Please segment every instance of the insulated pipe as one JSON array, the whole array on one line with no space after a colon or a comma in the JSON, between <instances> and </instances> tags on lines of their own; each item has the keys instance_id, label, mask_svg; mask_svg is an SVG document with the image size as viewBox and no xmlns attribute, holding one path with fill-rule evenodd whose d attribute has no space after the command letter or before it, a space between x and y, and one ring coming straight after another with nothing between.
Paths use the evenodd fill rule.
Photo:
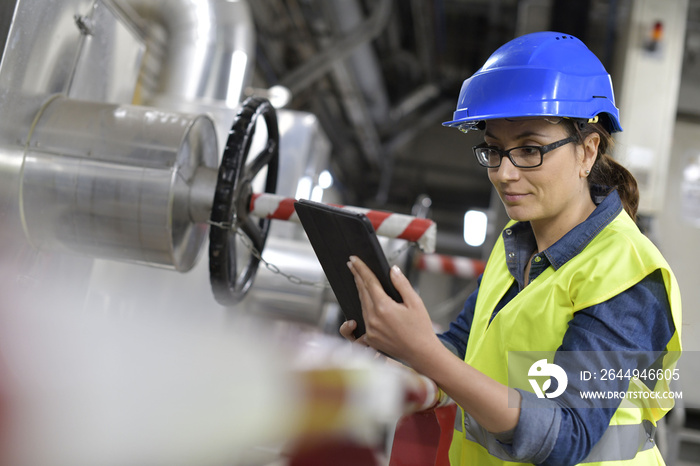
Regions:
<instances>
[{"instance_id":1,"label":"insulated pipe","mask_svg":"<svg viewBox=\"0 0 700 466\"><path fill-rule=\"evenodd\" d=\"M383 0L375 9L369 19L351 31L342 39L324 50L291 72L282 80L281 85L289 89L293 94L305 88L329 72L336 63L346 58L360 46L376 38L384 29L391 16L393 0Z\"/></svg>"},{"instance_id":2,"label":"insulated pipe","mask_svg":"<svg viewBox=\"0 0 700 466\"><path fill-rule=\"evenodd\" d=\"M147 43L147 57L141 69L141 78L134 97L134 102L153 106L115 105L57 97L50 100L38 114L33 125L20 176L20 211L23 231L31 244L42 250L81 253L89 256L129 261L186 271L193 266L208 231L206 223L212 204L219 156L217 140L226 135L251 70L249 57L254 54L254 33L248 5L244 0L114 0L114 5ZM205 112L215 115L215 120L205 116Z\"/></svg>"},{"instance_id":3,"label":"insulated pipe","mask_svg":"<svg viewBox=\"0 0 700 466\"><path fill-rule=\"evenodd\" d=\"M108 104L68 99L58 95L47 103L36 119L21 170L20 203L22 225L30 244L41 250L78 253L90 256L154 265L187 272L194 264L209 229L200 211L211 210L218 154L215 129L212 121L208 116L183 114L145 107Z\"/></svg>"},{"instance_id":4,"label":"insulated pipe","mask_svg":"<svg viewBox=\"0 0 700 466\"><path fill-rule=\"evenodd\" d=\"M479 260L458 256L452 256L440 254L423 254L418 256L415 265L418 270L437 273L441 273L455 276L460 278L471 279L477 278L485 270L485 262Z\"/></svg>"},{"instance_id":5,"label":"insulated pipe","mask_svg":"<svg viewBox=\"0 0 700 466\"><path fill-rule=\"evenodd\" d=\"M338 72L349 72L355 77L351 81L355 87L359 87L359 91L353 90L365 98L362 103L365 107L370 119L369 123L385 123L389 110L389 102L386 86L383 77L380 62L372 46L369 41L357 46L350 56L345 60L346 70L336 69L334 71L337 77ZM349 33L362 24L364 17L361 2L357 0L336 0L328 2L328 6L334 13L336 18L333 22L340 30L339 37ZM376 27L379 32L386 27L385 23L382 28ZM323 41L323 46L328 45Z\"/></svg>"},{"instance_id":6,"label":"insulated pipe","mask_svg":"<svg viewBox=\"0 0 700 466\"><path fill-rule=\"evenodd\" d=\"M155 86L155 101L186 102L200 102L205 104L224 103L231 108L238 106L243 90L252 76L251 59L254 55L255 37L253 22L247 3L243 0L120 0L132 8L145 23L140 25L147 32L149 42L157 41L164 54L162 58ZM160 26L166 37L158 38L158 33L152 25Z\"/></svg>"},{"instance_id":7,"label":"insulated pipe","mask_svg":"<svg viewBox=\"0 0 700 466\"><path fill-rule=\"evenodd\" d=\"M147 49L136 94L136 103L186 113L208 113L213 116L216 126L219 147L224 147L230 126L245 89L252 81L255 47L255 29L247 1L241 0L118 0L122 6L146 37Z\"/></svg>"},{"instance_id":8,"label":"insulated pipe","mask_svg":"<svg viewBox=\"0 0 700 466\"><path fill-rule=\"evenodd\" d=\"M335 205L350 211L364 213L369 219L378 235L393 238L402 239L418 243L422 250L429 253L434 252L437 232L436 224L431 220L400 214L357 207ZM295 199L271 194L253 194L250 202L249 215L257 217L291 221L296 223L300 222L294 208Z\"/></svg>"}]
</instances>

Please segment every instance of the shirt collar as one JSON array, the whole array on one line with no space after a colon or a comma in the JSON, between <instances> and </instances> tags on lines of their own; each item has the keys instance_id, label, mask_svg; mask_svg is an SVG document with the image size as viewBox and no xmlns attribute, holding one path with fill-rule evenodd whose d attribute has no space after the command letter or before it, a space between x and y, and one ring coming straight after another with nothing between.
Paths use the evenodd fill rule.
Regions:
<instances>
[{"instance_id":1,"label":"shirt collar","mask_svg":"<svg viewBox=\"0 0 700 466\"><path fill-rule=\"evenodd\" d=\"M597 206L593 213L583 222L572 229L559 240L544 251L555 270L577 255L622 211L623 207L618 193L615 188L605 196L602 189L598 189L598 194L593 195L594 202L597 202Z\"/></svg>"},{"instance_id":2,"label":"shirt collar","mask_svg":"<svg viewBox=\"0 0 700 466\"><path fill-rule=\"evenodd\" d=\"M623 207L620 199L617 190L604 187L594 186L591 191L592 198L597 207L586 220L572 229L550 247L539 253L545 255L552 267L556 270L582 251L602 229L606 227L621 211ZM533 232L529 222L519 222L509 227L511 240L506 242L506 249L508 249L508 243L514 244L512 240L516 241L520 250L529 250L528 256L535 249L536 245ZM519 271L521 263L517 264L513 263L512 268Z\"/></svg>"}]
</instances>

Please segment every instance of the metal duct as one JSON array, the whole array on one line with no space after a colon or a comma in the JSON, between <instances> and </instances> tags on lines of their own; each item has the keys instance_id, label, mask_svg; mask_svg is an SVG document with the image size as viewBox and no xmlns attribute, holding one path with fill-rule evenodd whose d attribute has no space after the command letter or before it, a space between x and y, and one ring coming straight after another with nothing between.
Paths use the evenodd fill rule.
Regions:
<instances>
[{"instance_id":1,"label":"metal duct","mask_svg":"<svg viewBox=\"0 0 700 466\"><path fill-rule=\"evenodd\" d=\"M137 103L180 111L195 112L209 111L219 124L219 135L227 133L231 118L231 109L237 108L244 90L252 80L253 60L255 49L255 31L248 4L243 0L117 0L128 13L130 9L135 21L146 34L147 54L142 71L138 92L142 101Z\"/></svg>"},{"instance_id":2,"label":"metal duct","mask_svg":"<svg viewBox=\"0 0 700 466\"><path fill-rule=\"evenodd\" d=\"M22 221L27 238L37 249L81 253L86 255L174 268L185 272L193 266L208 230L205 222L190 217L193 210L211 209L214 184L210 184L203 206L191 206L192 197L197 175L203 170L215 174L218 157L213 123L208 117L170 112L144 107L97 103L56 97L42 111L32 133L21 176L20 200Z\"/></svg>"}]
</instances>

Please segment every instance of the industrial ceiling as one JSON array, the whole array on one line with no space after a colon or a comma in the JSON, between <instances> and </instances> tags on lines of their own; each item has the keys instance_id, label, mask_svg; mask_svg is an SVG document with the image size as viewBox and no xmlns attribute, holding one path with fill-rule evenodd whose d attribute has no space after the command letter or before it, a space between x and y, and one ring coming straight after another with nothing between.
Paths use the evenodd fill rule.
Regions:
<instances>
[{"instance_id":1,"label":"industrial ceiling","mask_svg":"<svg viewBox=\"0 0 700 466\"><path fill-rule=\"evenodd\" d=\"M630 0L590 0L575 2L558 0L259 0L250 3L257 31L255 89L283 85L293 93L289 108L315 113L332 143L331 170L346 203L409 213L421 194L432 200L430 215L438 224L438 251L469 256L482 256L482 249L469 247L461 241L464 211L473 208L485 210L491 205L491 187L484 170L476 165L470 147L479 142L476 134L467 135L441 126L454 110L462 81L473 73L498 46L519 34L547 28L580 36L609 67L620 26L624 21Z\"/></svg>"}]
</instances>

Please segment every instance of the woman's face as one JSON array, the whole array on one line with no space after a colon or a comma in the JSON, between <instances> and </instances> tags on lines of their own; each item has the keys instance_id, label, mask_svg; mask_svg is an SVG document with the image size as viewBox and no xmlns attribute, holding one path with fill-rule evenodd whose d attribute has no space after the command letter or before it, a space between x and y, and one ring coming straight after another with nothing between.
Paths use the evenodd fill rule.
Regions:
<instances>
[{"instance_id":1,"label":"woman's face","mask_svg":"<svg viewBox=\"0 0 700 466\"><path fill-rule=\"evenodd\" d=\"M597 151L597 140L592 148L588 137L583 145L577 142L569 143L544 154L542 166L532 168L516 168L507 157L503 157L499 168L488 168L488 176L498 193L510 218L514 220L545 223L554 222L571 215L580 207L591 204L590 196L585 171L593 165ZM542 119L528 119L510 120L487 120L484 139L488 145L503 150L526 145L543 146L569 137L563 124L554 124Z\"/></svg>"}]
</instances>

